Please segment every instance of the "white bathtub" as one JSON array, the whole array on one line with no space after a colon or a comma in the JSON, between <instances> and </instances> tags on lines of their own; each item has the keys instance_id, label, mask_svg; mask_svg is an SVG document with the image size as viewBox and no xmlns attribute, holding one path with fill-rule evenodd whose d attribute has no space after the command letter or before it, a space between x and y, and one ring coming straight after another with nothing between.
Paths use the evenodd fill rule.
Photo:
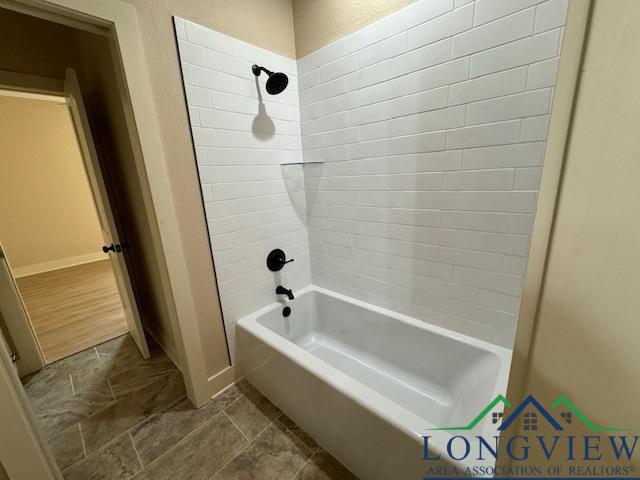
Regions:
<instances>
[{"instance_id":1,"label":"white bathtub","mask_svg":"<svg viewBox=\"0 0 640 480\"><path fill-rule=\"evenodd\" d=\"M293 312L286 319L282 314L282 304L275 303L239 320L237 327L237 368L247 379L331 453L363 480L386 479L422 479L432 462L423 460L423 435L430 435L429 450L445 458L449 432L430 430L438 427L467 425L496 395L505 393L510 360L510 351L316 286L311 286L296 292L296 299L289 303ZM488 419L469 434L495 436L496 426ZM455 466L480 465L474 458L469 463L461 462Z\"/></svg>"}]
</instances>

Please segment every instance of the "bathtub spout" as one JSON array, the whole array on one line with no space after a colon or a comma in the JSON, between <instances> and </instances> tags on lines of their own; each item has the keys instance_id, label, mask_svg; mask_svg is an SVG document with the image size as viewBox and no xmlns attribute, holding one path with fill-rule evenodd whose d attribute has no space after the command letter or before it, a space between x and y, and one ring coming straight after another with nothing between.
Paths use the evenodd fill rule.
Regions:
<instances>
[{"instance_id":1,"label":"bathtub spout","mask_svg":"<svg viewBox=\"0 0 640 480\"><path fill-rule=\"evenodd\" d=\"M284 288L283 286L279 285L276 289L276 294L281 295L287 295L289 300L293 300L294 298L294 294L293 296L292 290Z\"/></svg>"}]
</instances>

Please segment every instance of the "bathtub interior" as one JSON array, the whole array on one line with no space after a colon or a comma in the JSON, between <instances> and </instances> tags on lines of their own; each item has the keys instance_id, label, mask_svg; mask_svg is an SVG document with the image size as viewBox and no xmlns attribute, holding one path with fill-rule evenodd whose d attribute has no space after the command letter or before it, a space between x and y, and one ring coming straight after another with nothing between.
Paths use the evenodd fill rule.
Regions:
<instances>
[{"instance_id":1,"label":"bathtub interior","mask_svg":"<svg viewBox=\"0 0 640 480\"><path fill-rule=\"evenodd\" d=\"M474 344L475 340L467 341L460 335L450 336L436 329L424 328L381 309L365 307L317 290L307 290L292 301L292 314L284 318L280 308L267 310L257 317L257 322L275 333L387 398L436 427L467 424L495 395L504 363L495 351Z\"/></svg>"}]
</instances>

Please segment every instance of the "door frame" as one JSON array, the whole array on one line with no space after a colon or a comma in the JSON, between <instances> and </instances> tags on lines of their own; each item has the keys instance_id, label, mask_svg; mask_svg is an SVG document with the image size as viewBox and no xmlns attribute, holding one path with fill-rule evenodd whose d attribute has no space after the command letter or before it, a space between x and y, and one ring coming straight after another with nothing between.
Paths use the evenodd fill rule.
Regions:
<instances>
[{"instance_id":1,"label":"door frame","mask_svg":"<svg viewBox=\"0 0 640 480\"><path fill-rule=\"evenodd\" d=\"M108 231L110 237L104 241L120 243L119 236L114 218L114 214L105 186L105 179L97 159L97 154L92 138L87 138L91 133L76 74L73 69L67 67L64 80L60 83L55 79L34 75L0 70L0 89L32 95L35 99L40 96L56 97L67 104L70 118L78 144L87 181L93 197L102 232ZM129 267L125 263L123 257L109 259L118 287L130 332L143 358L149 358L149 352L135 296L132 289ZM28 327L33 334L34 328L27 314ZM18 289L18 299L24 308L24 304ZM70 89L69 83L75 86L75 92Z\"/></svg>"},{"instance_id":2,"label":"door frame","mask_svg":"<svg viewBox=\"0 0 640 480\"><path fill-rule=\"evenodd\" d=\"M176 212L176 204L169 179L167 164L152 94L149 87L150 82L135 6L117 0L0 0L0 7L104 36L108 39L123 104L128 132L140 181L145 212L150 229L163 292L169 314L172 334L177 352L177 363L182 373L189 398L197 407L206 404L212 394L228 385L231 380L231 366L210 379L206 369L205 352L200 337L197 314L193 300L186 258ZM47 79L45 88L62 79Z\"/></svg>"},{"instance_id":3,"label":"door frame","mask_svg":"<svg viewBox=\"0 0 640 480\"><path fill-rule=\"evenodd\" d=\"M0 308L0 319L5 329L5 339L17 357L15 361L18 374L22 377L42 369L46 363L44 355L31 320L14 277L10 263L0 242L0 282L7 282L4 286L0 285L0 301L4 300Z\"/></svg>"},{"instance_id":4,"label":"door frame","mask_svg":"<svg viewBox=\"0 0 640 480\"><path fill-rule=\"evenodd\" d=\"M20 480L36 479L49 480L63 480L55 459L41 434L31 409L26 393L12 364L5 343L0 338L0 403L2 407L0 411L0 419L2 426L2 432L0 436L0 458L1 466L11 479Z\"/></svg>"}]
</instances>

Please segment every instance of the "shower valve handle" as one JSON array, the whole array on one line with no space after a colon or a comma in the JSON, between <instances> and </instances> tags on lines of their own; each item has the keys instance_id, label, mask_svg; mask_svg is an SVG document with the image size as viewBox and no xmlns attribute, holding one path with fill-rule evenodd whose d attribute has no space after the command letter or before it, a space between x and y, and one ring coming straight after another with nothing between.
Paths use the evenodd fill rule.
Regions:
<instances>
[{"instance_id":1,"label":"shower valve handle","mask_svg":"<svg viewBox=\"0 0 640 480\"><path fill-rule=\"evenodd\" d=\"M294 259L287 260L284 252L280 249L274 249L268 254L267 261L267 265L268 269L275 272L281 270L284 266L286 264L294 261Z\"/></svg>"}]
</instances>

